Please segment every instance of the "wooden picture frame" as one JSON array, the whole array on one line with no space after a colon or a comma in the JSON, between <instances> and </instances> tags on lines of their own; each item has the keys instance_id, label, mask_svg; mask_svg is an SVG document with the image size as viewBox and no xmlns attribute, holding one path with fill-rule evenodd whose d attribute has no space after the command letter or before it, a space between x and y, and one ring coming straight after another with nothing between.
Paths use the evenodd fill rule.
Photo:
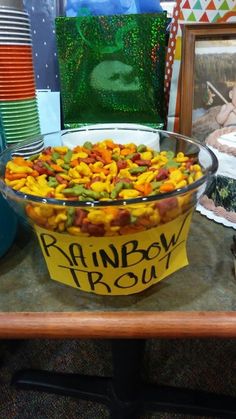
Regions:
<instances>
[{"instance_id":1,"label":"wooden picture frame","mask_svg":"<svg viewBox=\"0 0 236 419\"><path fill-rule=\"evenodd\" d=\"M188 24L183 26L182 49L180 96L180 133L185 135L194 137L203 143L207 135L211 132L221 127L213 117L213 112L212 108L216 106L215 112L218 112L221 107L229 101L229 91L236 82L236 23L198 23L196 24ZM201 109L201 116L198 115Z\"/></svg>"}]
</instances>

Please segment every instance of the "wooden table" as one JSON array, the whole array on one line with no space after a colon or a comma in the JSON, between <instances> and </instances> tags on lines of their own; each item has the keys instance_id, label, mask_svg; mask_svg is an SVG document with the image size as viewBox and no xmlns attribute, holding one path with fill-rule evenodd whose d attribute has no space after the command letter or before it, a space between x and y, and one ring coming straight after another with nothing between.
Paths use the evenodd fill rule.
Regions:
<instances>
[{"instance_id":1,"label":"wooden table","mask_svg":"<svg viewBox=\"0 0 236 419\"><path fill-rule=\"evenodd\" d=\"M236 337L236 281L233 271L233 258L230 248L235 230L228 228L209 220L196 212L193 219L187 246L190 266L183 268L141 294L123 297L106 297L85 293L51 280L36 239L25 230L21 230L16 242L10 251L2 258L0 268L0 338L7 338L125 338L214 337Z\"/></svg>"},{"instance_id":2,"label":"wooden table","mask_svg":"<svg viewBox=\"0 0 236 419\"><path fill-rule=\"evenodd\" d=\"M139 379L140 367L144 351L145 338L236 337L236 281L233 270L233 259L230 248L234 231L195 213L193 219L187 246L190 264L142 293L124 297L106 297L85 293L57 282L50 280L47 269L36 239L30 234L20 231L18 238L11 250L1 261L0 286L0 338L99 338L112 339L114 379L99 377L82 377L76 374L64 375L39 371L24 371L17 374L12 381L16 386L25 389L36 389L40 391L48 391L102 402L108 404L113 419L135 418L147 406L159 410L193 414L217 414L221 417L236 418L235 400L229 397L202 393L184 389L159 388L149 385L144 386Z\"/></svg>"}]
</instances>

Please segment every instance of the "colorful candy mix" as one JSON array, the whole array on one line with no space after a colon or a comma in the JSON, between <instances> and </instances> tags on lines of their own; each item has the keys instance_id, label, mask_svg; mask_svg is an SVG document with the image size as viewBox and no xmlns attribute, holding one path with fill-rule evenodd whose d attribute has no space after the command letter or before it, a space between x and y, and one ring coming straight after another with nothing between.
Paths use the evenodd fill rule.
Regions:
<instances>
[{"instance_id":1,"label":"colorful candy mix","mask_svg":"<svg viewBox=\"0 0 236 419\"><path fill-rule=\"evenodd\" d=\"M174 191L185 187L202 177L202 170L195 158L189 157L180 152L175 156L172 151L164 151L158 152L142 144L137 146L132 143L123 145L114 143L110 138L95 144L86 141L82 146L77 146L72 150L65 146L46 148L43 152L28 159L16 156L6 164L5 183L15 190L27 195L35 195L39 197L54 198L58 200L58 205L44 203L40 204L30 201L26 204L25 211L32 221L44 228L60 232L67 232L73 235L90 235L94 236L115 235L121 235L141 231L169 221L193 206L191 193L179 196L149 202L129 203L129 199L147 197ZM79 202L88 202L106 201L108 206L85 206L79 207ZM109 201L126 200L126 205L109 205ZM60 205L60 200L68 201L75 201L75 206L68 206Z\"/></svg>"}]
</instances>

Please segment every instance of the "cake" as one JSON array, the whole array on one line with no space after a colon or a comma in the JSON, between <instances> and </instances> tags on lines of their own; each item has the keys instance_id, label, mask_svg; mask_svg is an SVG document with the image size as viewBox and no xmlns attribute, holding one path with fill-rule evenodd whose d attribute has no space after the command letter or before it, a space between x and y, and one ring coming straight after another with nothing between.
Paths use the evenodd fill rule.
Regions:
<instances>
[{"instance_id":1,"label":"cake","mask_svg":"<svg viewBox=\"0 0 236 419\"><path fill-rule=\"evenodd\" d=\"M212 212L215 216L223 218L233 224L236 223L236 125L219 129L211 133L205 140L206 144L217 157L219 166L216 174L211 185L208 190L207 195L205 195L201 198L200 203L204 208Z\"/></svg>"}]
</instances>

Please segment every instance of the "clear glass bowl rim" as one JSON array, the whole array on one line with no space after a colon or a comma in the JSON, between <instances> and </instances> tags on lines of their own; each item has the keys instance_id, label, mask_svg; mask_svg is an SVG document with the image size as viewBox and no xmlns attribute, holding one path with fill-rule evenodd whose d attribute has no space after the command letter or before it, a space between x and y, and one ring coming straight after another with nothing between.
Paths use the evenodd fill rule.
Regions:
<instances>
[{"instance_id":1,"label":"clear glass bowl rim","mask_svg":"<svg viewBox=\"0 0 236 419\"><path fill-rule=\"evenodd\" d=\"M86 131L93 130L104 130L104 128L110 130L134 130L155 133L160 133L172 137L176 137L191 144L198 146L199 150L204 150L209 156L212 162L210 166L200 179L185 187L177 189L173 191L145 197L131 198L127 199L99 201L83 201L67 200L51 198L41 197L34 195L26 194L15 190L6 185L4 181L0 178L0 191L6 198L11 195L17 199L27 200L41 204L47 204L67 207L96 207L119 206L124 206L141 203L153 202L176 196L183 195L189 192L197 189L206 182L210 176L215 174L218 168L218 161L214 153L209 148L207 145L202 144L197 140L181 134L165 130L152 128L147 126L147 129L143 128L130 128L123 125L119 127L106 126L106 123L102 128L100 123L97 129L95 124L90 127L90 125L72 129L69 128L54 132L45 133L28 139L19 143L15 146L5 149L0 155L0 164L2 158L8 153L16 150L30 144L34 141L38 142L48 136L57 135L64 135L67 133L71 133L84 130Z\"/></svg>"}]
</instances>

